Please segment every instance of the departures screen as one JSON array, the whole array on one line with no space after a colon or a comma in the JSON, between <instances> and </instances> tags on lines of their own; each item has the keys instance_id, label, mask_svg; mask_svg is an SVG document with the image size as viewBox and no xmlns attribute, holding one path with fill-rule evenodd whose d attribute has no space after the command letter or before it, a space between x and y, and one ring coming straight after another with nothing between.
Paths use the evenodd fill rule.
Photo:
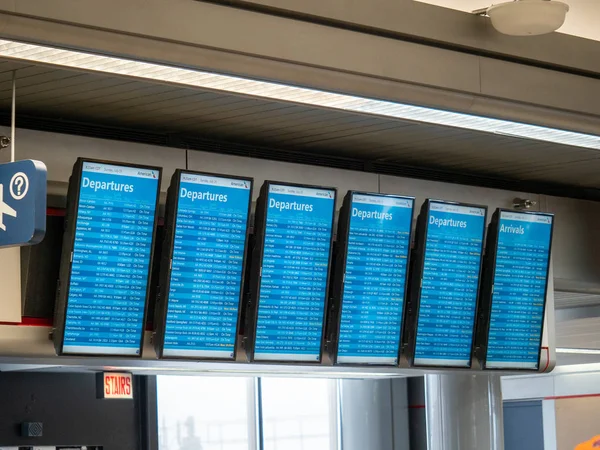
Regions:
<instances>
[{"instance_id":1,"label":"departures screen","mask_svg":"<svg viewBox=\"0 0 600 450\"><path fill-rule=\"evenodd\" d=\"M126 355L140 355L144 323L149 273L160 178L159 170L131 167L84 161L82 165L73 252L64 331L63 353L78 354Z\"/></svg>"},{"instance_id":2,"label":"departures screen","mask_svg":"<svg viewBox=\"0 0 600 450\"><path fill-rule=\"evenodd\" d=\"M487 351L486 368L538 369L548 273L553 217L548 215L501 211L498 227L498 236Z\"/></svg>"},{"instance_id":3,"label":"departures screen","mask_svg":"<svg viewBox=\"0 0 600 450\"><path fill-rule=\"evenodd\" d=\"M417 323L416 344L414 358L414 365L464 367L470 367L474 330L486 213L486 208L431 201L428 207L424 261Z\"/></svg>"},{"instance_id":4,"label":"departures screen","mask_svg":"<svg viewBox=\"0 0 600 450\"><path fill-rule=\"evenodd\" d=\"M406 282L414 199L390 196L370 195L355 193L352 197L349 219L348 239L342 300L337 359L337 363L380 364L396 365L398 360L400 337Z\"/></svg>"},{"instance_id":5,"label":"departures screen","mask_svg":"<svg viewBox=\"0 0 600 450\"><path fill-rule=\"evenodd\" d=\"M234 357L248 221L252 185L250 180L227 178L182 172L179 181L172 259L172 265L167 304L166 324L164 336L163 356L182 357L217 358L230 359Z\"/></svg>"},{"instance_id":6,"label":"departures screen","mask_svg":"<svg viewBox=\"0 0 600 450\"><path fill-rule=\"evenodd\" d=\"M264 241L254 354L254 360L303 361L320 361L331 247L333 219L336 194L335 190L273 184L269 184L266 202L266 217Z\"/></svg>"}]
</instances>

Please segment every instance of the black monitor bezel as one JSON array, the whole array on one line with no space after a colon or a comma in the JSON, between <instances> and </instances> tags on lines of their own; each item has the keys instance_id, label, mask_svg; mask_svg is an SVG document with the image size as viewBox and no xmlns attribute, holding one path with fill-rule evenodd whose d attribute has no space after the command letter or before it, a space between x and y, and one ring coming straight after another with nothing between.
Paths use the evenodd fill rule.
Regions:
<instances>
[{"instance_id":1,"label":"black monitor bezel","mask_svg":"<svg viewBox=\"0 0 600 450\"><path fill-rule=\"evenodd\" d=\"M411 251L411 245L413 233L413 223L415 204L415 197L399 195L351 190L345 196L338 220L338 227L336 253L333 266L332 294L330 300L329 315L327 323L328 328L327 339L327 350L334 365L364 367L397 367L400 359L402 336L402 329L406 309ZM404 288L397 353L398 362L394 364L368 363L358 363L352 362L342 363L338 362L339 343L345 281L344 277L346 272L351 216L354 195L360 195L408 200L412 201L411 212L411 221L409 229L407 258L404 279Z\"/></svg>"},{"instance_id":2,"label":"black monitor bezel","mask_svg":"<svg viewBox=\"0 0 600 450\"><path fill-rule=\"evenodd\" d=\"M426 199L421 208L421 212L417 221L415 249L412 261L413 265L409 291L410 303L409 307L411 311L407 315L407 323L403 327L405 335L403 350L408 360L410 367L419 368L431 368L460 370L471 370L473 363L472 355L475 347L476 335L476 328L479 311L479 297L482 273L488 207L484 205L435 199ZM426 364L415 364L414 360L417 340L418 322L420 311L423 272L426 253L426 245L429 227L428 217L432 203L452 205L483 209L484 211L483 224L481 232L481 242L477 289L475 301L475 310L473 318L470 358L468 366L461 366Z\"/></svg>"},{"instance_id":3,"label":"black monitor bezel","mask_svg":"<svg viewBox=\"0 0 600 450\"><path fill-rule=\"evenodd\" d=\"M247 263L247 253L249 242L251 218L252 198L254 183L254 178L182 169L177 169L172 176L168 192L165 213L164 236L160 266L159 285L154 324L154 334L153 343L158 358L168 360L185 360L231 362L236 361L238 349L238 338L243 307L244 285ZM173 258L175 233L179 200L179 192L182 174L198 175L216 178L246 181L250 183L243 255L241 276L239 286L239 296L233 356L232 358L204 357L164 355L164 342L166 331L166 323L168 312L169 291L172 271L171 263Z\"/></svg>"},{"instance_id":4,"label":"black monitor bezel","mask_svg":"<svg viewBox=\"0 0 600 450\"><path fill-rule=\"evenodd\" d=\"M547 301L554 228L554 214L545 212L514 210L503 208L497 208L493 215L488 231L486 246L486 252L480 292L480 309L477 328L477 339L474 355L478 360L482 369L488 371L509 371L540 372L541 357ZM542 316L542 324L539 337L537 368L495 367L487 367L487 356L493 297L493 287L496 269L497 253L499 238L499 226L502 212L551 217L550 241L548 251L548 262L546 268L546 281L544 293L544 302Z\"/></svg>"},{"instance_id":5,"label":"black monitor bezel","mask_svg":"<svg viewBox=\"0 0 600 450\"><path fill-rule=\"evenodd\" d=\"M247 360L252 363L265 364L306 365L322 365L325 345L327 312L329 307L329 292L331 280L331 270L333 247L335 218L337 199L337 188L323 186L266 180L261 188L255 214L255 227L250 286L250 297L247 306L247 311L244 343ZM332 191L334 195L331 218L329 254L328 259L327 280L324 293L324 306L321 330L321 343L318 361L270 360L254 360L256 337L256 330L258 322L258 314L261 284L262 264L264 253L265 233L268 210L267 206L269 190L271 185L296 187Z\"/></svg>"},{"instance_id":6,"label":"black monitor bezel","mask_svg":"<svg viewBox=\"0 0 600 450\"><path fill-rule=\"evenodd\" d=\"M142 357L148 310L156 235L159 213L159 202L161 190L162 173L163 169L159 167L90 158L79 157L75 163L69 181L65 227L61 260L60 275L58 283L54 322L52 335L56 352L61 356L109 357L114 358L133 358L138 359ZM74 251L83 168L83 163L93 163L110 165L120 167L137 168L143 170L154 170L158 171L153 228L149 259L143 320L140 333L138 354L132 355L122 355L107 353L64 353L64 337L72 268L72 255Z\"/></svg>"}]
</instances>

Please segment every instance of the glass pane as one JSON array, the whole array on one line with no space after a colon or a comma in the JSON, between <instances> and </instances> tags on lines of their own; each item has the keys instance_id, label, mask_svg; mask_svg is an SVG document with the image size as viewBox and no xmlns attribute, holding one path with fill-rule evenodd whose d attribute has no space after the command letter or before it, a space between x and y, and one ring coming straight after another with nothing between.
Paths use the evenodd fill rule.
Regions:
<instances>
[{"instance_id":1,"label":"glass pane","mask_svg":"<svg viewBox=\"0 0 600 450\"><path fill-rule=\"evenodd\" d=\"M159 450L249 450L248 415L248 378L222 378L187 376L159 376L157 382L159 433Z\"/></svg>"},{"instance_id":2,"label":"glass pane","mask_svg":"<svg viewBox=\"0 0 600 450\"><path fill-rule=\"evenodd\" d=\"M335 442L334 429L335 413L330 410L332 403L330 396L335 395L335 386L330 380L320 379L295 379L261 378L264 450L335 450L330 442Z\"/></svg>"}]
</instances>

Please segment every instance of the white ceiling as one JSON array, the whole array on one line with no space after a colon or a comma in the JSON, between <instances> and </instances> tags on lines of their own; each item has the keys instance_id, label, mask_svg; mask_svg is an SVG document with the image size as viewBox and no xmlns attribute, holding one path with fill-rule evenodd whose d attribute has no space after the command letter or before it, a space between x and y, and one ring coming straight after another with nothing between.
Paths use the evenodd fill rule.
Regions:
<instances>
[{"instance_id":1,"label":"white ceiling","mask_svg":"<svg viewBox=\"0 0 600 450\"><path fill-rule=\"evenodd\" d=\"M600 0L560 0L570 5L570 10L567 16L566 21L559 31L561 33L567 34L593 40L600 41ZM503 2L498 0L419 0L423 2L447 8L469 12Z\"/></svg>"}]
</instances>

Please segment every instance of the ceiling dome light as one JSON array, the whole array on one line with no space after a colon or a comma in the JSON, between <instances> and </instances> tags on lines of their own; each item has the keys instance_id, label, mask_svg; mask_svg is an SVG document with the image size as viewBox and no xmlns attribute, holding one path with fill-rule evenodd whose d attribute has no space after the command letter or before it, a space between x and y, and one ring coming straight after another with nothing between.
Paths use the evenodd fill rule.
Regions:
<instances>
[{"instance_id":1,"label":"ceiling dome light","mask_svg":"<svg viewBox=\"0 0 600 450\"><path fill-rule=\"evenodd\" d=\"M515 1L503 3L491 6L487 10L487 14L490 18L495 29L501 33L514 36L528 36L541 35L553 32L559 29L564 23L569 7L567 4L554 0L515 0Z\"/></svg>"}]
</instances>

